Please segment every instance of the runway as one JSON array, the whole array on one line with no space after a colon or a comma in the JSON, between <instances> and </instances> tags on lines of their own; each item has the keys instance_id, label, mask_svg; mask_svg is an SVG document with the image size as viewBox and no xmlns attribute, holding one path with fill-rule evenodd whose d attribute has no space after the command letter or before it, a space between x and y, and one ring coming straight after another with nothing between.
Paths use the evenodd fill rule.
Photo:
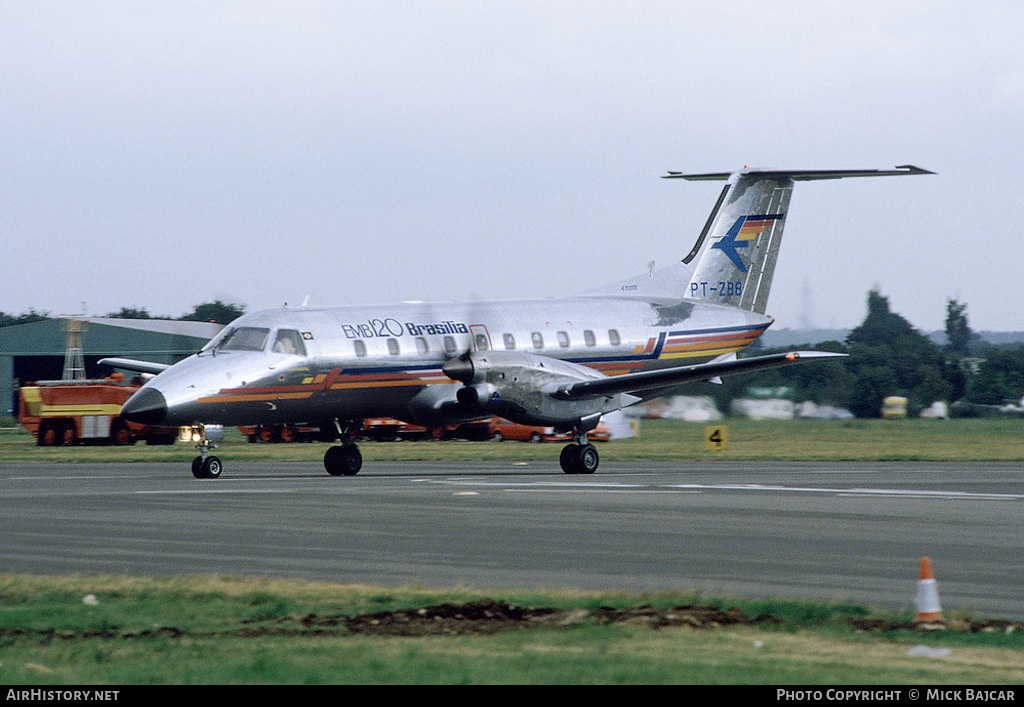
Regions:
<instances>
[{"instance_id":1,"label":"runway","mask_svg":"<svg viewBox=\"0 0 1024 707\"><path fill-rule=\"evenodd\" d=\"M848 600L894 609L913 607L919 557L932 556L944 611L1013 619L1024 617L1022 552L1024 493L1019 465L996 463L735 462L716 460L696 463L675 461L605 462L593 476L565 476L554 462L372 462L357 477L328 477L317 463L230 463L219 480L195 480L184 463L11 464L0 467L0 571L39 574L254 575L364 584L588 589L636 591L697 590L703 593Z\"/></svg>"}]
</instances>

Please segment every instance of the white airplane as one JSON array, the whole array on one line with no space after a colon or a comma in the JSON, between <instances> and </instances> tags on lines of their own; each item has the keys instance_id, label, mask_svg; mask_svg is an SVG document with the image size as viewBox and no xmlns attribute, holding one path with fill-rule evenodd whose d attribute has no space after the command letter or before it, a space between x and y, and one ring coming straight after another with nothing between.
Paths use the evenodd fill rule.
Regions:
<instances>
[{"instance_id":1,"label":"white airplane","mask_svg":"<svg viewBox=\"0 0 1024 707\"><path fill-rule=\"evenodd\" d=\"M123 369L158 373L124 404L121 416L139 423L192 427L201 452L191 466L196 478L219 478L222 461L211 455L206 426L293 424L319 427L328 439L342 442L327 449L323 464L330 475L355 475L363 460L352 439L366 417L390 417L431 428L495 416L530 425L547 425L573 434L574 442L564 447L559 463L566 473L593 473L599 465L598 452L586 439L603 414L670 392L690 381L826 358L837 354L802 351L742 358L736 356L773 322L765 311L794 181L933 173L909 165L887 170L788 171L747 169L734 173L693 174L669 173L666 178L727 181L692 251L672 266L633 277L592 292L571 298L441 304L406 304L269 310L246 314L233 322L196 354L172 366L120 359L100 361Z\"/></svg>"}]
</instances>

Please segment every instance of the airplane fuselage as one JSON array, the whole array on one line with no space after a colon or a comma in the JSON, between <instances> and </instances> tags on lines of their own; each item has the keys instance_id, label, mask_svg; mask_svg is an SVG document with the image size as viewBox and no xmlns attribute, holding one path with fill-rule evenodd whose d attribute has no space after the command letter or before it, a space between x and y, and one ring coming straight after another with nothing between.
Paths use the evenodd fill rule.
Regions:
<instances>
[{"instance_id":1,"label":"airplane fuselage","mask_svg":"<svg viewBox=\"0 0 1024 707\"><path fill-rule=\"evenodd\" d=\"M278 309L250 313L234 321L202 351L157 376L146 386L159 391L166 403L162 424L189 425L197 423L231 425L286 423L318 424L326 420L390 416L425 425L441 425L479 417L480 413L433 405L438 398L451 399L444 387L458 386L441 371L443 364L466 351L516 351L579 364L608 376L707 361L743 349L767 328L772 318L735 308L687 301L666 307L638 300L579 297L575 298L457 304L404 304L322 308Z\"/></svg>"}]
</instances>

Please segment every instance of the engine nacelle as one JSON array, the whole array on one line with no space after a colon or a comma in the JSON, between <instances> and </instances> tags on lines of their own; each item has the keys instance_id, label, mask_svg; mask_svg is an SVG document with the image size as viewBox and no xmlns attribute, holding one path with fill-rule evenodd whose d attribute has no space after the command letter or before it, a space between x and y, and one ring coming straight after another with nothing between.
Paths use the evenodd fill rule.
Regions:
<instances>
[{"instance_id":1,"label":"engine nacelle","mask_svg":"<svg viewBox=\"0 0 1024 707\"><path fill-rule=\"evenodd\" d=\"M456 394L456 398L461 404L469 406L484 406L498 390L490 383L483 382L472 385L467 385L459 389Z\"/></svg>"},{"instance_id":2,"label":"engine nacelle","mask_svg":"<svg viewBox=\"0 0 1024 707\"><path fill-rule=\"evenodd\" d=\"M559 390L568 384L585 380L604 378L604 374L581 365L557 359L520 352L481 351L467 353L448 362L443 368L445 375L464 384L456 393L459 404L524 424L553 425L568 429L584 418L592 418L636 402L639 398L621 393L572 398L559 394Z\"/></svg>"}]
</instances>

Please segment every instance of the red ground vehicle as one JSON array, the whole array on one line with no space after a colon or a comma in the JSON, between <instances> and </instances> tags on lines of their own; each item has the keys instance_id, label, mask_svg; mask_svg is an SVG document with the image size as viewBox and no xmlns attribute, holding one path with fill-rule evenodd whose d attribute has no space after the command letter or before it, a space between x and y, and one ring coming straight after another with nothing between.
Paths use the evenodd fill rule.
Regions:
<instances>
[{"instance_id":1,"label":"red ground vehicle","mask_svg":"<svg viewBox=\"0 0 1024 707\"><path fill-rule=\"evenodd\" d=\"M372 418L364 421L360 435L379 441L394 441L402 439L442 439L447 437L450 429L445 427L427 428L402 422L391 418Z\"/></svg>"},{"instance_id":2,"label":"red ground vehicle","mask_svg":"<svg viewBox=\"0 0 1024 707\"><path fill-rule=\"evenodd\" d=\"M320 430L316 428L300 426L275 424L277 425L249 426L238 427L239 431L247 436L249 443L262 442L295 442L319 440L321 436Z\"/></svg>"},{"instance_id":3,"label":"red ground vehicle","mask_svg":"<svg viewBox=\"0 0 1024 707\"><path fill-rule=\"evenodd\" d=\"M510 440L537 442L557 441L567 442L572 440L572 435L565 433L556 433L552 427L530 426L511 422L501 418L493 418L489 423L489 430L491 438L497 441ZM601 425L588 433L588 439L592 441L608 441L610 437L609 430Z\"/></svg>"},{"instance_id":4,"label":"red ground vehicle","mask_svg":"<svg viewBox=\"0 0 1024 707\"><path fill-rule=\"evenodd\" d=\"M177 428L154 427L128 422L119 416L122 405L141 386L120 384L124 377L116 373L111 378L68 381L44 381L20 387L18 422L35 437L39 446L63 446L83 443L126 445L143 438L149 444L173 444L178 434Z\"/></svg>"}]
</instances>

